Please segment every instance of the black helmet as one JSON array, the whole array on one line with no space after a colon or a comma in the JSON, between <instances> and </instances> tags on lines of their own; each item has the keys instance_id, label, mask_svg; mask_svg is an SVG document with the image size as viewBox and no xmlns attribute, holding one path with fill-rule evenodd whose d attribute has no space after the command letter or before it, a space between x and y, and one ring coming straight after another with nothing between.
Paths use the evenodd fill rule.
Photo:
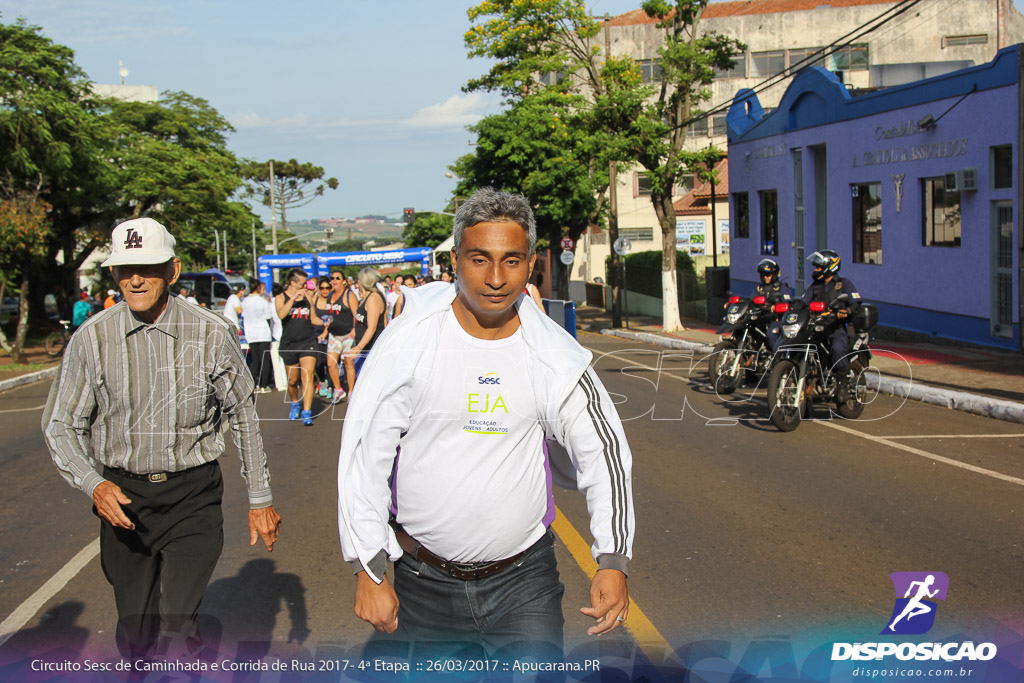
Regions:
<instances>
[{"instance_id":1,"label":"black helmet","mask_svg":"<svg viewBox=\"0 0 1024 683\"><path fill-rule=\"evenodd\" d=\"M780 268L778 264L774 259L766 258L761 260L757 266L757 271L761 277L770 276L769 283L774 283L778 278L780 272Z\"/></svg>"},{"instance_id":2,"label":"black helmet","mask_svg":"<svg viewBox=\"0 0 1024 683\"><path fill-rule=\"evenodd\" d=\"M819 268L822 270L813 272L813 280L816 282L826 279L831 276L838 274L841 265L838 253L830 249L825 249L814 253L807 259L815 269Z\"/></svg>"}]
</instances>

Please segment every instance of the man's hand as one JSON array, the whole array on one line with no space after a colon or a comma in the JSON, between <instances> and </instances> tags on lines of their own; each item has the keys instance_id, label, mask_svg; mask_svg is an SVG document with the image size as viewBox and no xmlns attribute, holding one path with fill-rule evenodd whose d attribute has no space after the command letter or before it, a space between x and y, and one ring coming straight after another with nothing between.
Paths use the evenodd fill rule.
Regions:
<instances>
[{"instance_id":1,"label":"man's hand","mask_svg":"<svg viewBox=\"0 0 1024 683\"><path fill-rule=\"evenodd\" d=\"M250 546L256 545L258 537L262 538L269 552L273 552L273 547L278 538L281 524L281 518L272 505L264 508L256 509L250 509L248 522L250 531Z\"/></svg>"},{"instance_id":2,"label":"man's hand","mask_svg":"<svg viewBox=\"0 0 1024 683\"><path fill-rule=\"evenodd\" d=\"M588 629L588 635L602 635L615 629L627 618L629 602L626 574L614 569L603 569L597 571L592 581L590 592L591 607L580 608L581 613L598 621L596 625Z\"/></svg>"},{"instance_id":3,"label":"man's hand","mask_svg":"<svg viewBox=\"0 0 1024 683\"><path fill-rule=\"evenodd\" d=\"M371 624L378 632L389 633L394 633L398 626L398 616L399 602L396 594L386 576L379 585L373 581L365 571L360 571L357 575L357 586L355 600L354 611L357 617Z\"/></svg>"},{"instance_id":4,"label":"man's hand","mask_svg":"<svg viewBox=\"0 0 1024 683\"><path fill-rule=\"evenodd\" d=\"M117 485L110 481L105 480L96 486L93 492L94 504L99 515L113 526L132 530L136 529L134 523L129 520L120 506L132 503Z\"/></svg>"}]
</instances>

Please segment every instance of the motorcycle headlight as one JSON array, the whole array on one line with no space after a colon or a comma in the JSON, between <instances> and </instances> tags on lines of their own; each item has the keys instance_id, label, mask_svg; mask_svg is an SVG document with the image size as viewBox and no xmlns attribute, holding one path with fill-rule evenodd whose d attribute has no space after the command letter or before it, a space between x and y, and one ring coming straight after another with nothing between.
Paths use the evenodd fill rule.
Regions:
<instances>
[{"instance_id":1,"label":"motorcycle headlight","mask_svg":"<svg viewBox=\"0 0 1024 683\"><path fill-rule=\"evenodd\" d=\"M798 322L793 324L787 324L783 325L783 333L785 337L791 339L796 337L799 333L801 326Z\"/></svg>"},{"instance_id":2,"label":"motorcycle headlight","mask_svg":"<svg viewBox=\"0 0 1024 683\"><path fill-rule=\"evenodd\" d=\"M726 316L726 322L729 324L734 324L738 321L741 316L739 312L729 312Z\"/></svg>"}]
</instances>

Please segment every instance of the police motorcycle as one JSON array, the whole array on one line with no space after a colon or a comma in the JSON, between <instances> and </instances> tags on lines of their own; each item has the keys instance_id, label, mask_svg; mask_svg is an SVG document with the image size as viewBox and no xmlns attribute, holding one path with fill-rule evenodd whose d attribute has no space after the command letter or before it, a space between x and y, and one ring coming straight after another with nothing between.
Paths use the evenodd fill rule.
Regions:
<instances>
[{"instance_id":1,"label":"police motorcycle","mask_svg":"<svg viewBox=\"0 0 1024 683\"><path fill-rule=\"evenodd\" d=\"M868 344L869 332L878 321L878 310L874 305L863 302L850 317L854 333L849 353L853 378L841 378L834 370L829 345L830 332L840 323L835 311L848 305L850 295L842 294L829 306L820 300L807 303L799 301L777 303L773 308L781 317L783 338L774 358L767 384L770 420L781 432L795 431L802 419L810 417L811 403L834 403L839 415L847 419L856 419L863 413L867 392L867 384L864 371L869 366L871 354Z\"/></svg>"},{"instance_id":2,"label":"police motorcycle","mask_svg":"<svg viewBox=\"0 0 1024 683\"><path fill-rule=\"evenodd\" d=\"M765 296L743 297L732 295L729 299L723 323L717 330L718 335L728 335L714 346L709 365L710 383L719 395L731 394L741 385L745 377L751 379L766 372L772 356L767 340L766 331L771 317L771 309Z\"/></svg>"}]
</instances>

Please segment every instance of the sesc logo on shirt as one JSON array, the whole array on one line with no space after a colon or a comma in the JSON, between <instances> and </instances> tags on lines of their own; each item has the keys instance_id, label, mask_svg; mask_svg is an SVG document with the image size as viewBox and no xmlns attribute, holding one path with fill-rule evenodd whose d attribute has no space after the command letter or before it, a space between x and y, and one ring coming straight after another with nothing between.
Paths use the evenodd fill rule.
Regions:
<instances>
[{"instance_id":1,"label":"sesc logo on shirt","mask_svg":"<svg viewBox=\"0 0 1024 683\"><path fill-rule=\"evenodd\" d=\"M479 385L500 385L500 377L498 377L496 372L491 372L477 378Z\"/></svg>"}]
</instances>

